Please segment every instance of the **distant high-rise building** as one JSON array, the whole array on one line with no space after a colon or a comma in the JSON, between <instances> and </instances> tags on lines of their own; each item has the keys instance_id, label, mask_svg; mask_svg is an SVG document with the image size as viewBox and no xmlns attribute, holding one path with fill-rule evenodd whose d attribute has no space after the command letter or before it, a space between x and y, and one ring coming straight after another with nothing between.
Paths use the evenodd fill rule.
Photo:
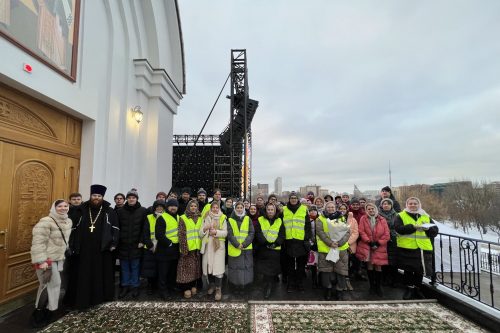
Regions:
<instances>
[{"instance_id":1,"label":"distant high-rise building","mask_svg":"<svg viewBox=\"0 0 500 333\"><path fill-rule=\"evenodd\" d=\"M283 187L282 181L282 177L277 177L274 182L274 193L278 195L278 196L282 195L282 185Z\"/></svg>"},{"instance_id":2,"label":"distant high-rise building","mask_svg":"<svg viewBox=\"0 0 500 333\"><path fill-rule=\"evenodd\" d=\"M262 184L258 183L257 186L257 191L256 195L260 195L266 197L269 195L269 184Z\"/></svg>"}]
</instances>

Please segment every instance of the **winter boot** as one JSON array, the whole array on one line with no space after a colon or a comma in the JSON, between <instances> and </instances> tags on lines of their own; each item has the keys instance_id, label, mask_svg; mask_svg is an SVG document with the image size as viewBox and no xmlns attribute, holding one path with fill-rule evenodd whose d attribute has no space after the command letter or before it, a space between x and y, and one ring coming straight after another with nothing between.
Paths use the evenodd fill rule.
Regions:
<instances>
[{"instance_id":1,"label":"winter boot","mask_svg":"<svg viewBox=\"0 0 500 333\"><path fill-rule=\"evenodd\" d=\"M425 295L424 295L419 287L415 287L414 290L414 297L417 299L426 299Z\"/></svg>"},{"instance_id":2,"label":"winter boot","mask_svg":"<svg viewBox=\"0 0 500 333\"><path fill-rule=\"evenodd\" d=\"M346 278L346 287L347 291L353 291L354 289L351 284L350 279L351 278Z\"/></svg>"},{"instance_id":3,"label":"winter boot","mask_svg":"<svg viewBox=\"0 0 500 333\"><path fill-rule=\"evenodd\" d=\"M128 286L124 286L126 287L122 287L118 296L119 299L121 299L125 297L129 292L130 290Z\"/></svg>"},{"instance_id":4,"label":"winter boot","mask_svg":"<svg viewBox=\"0 0 500 333\"><path fill-rule=\"evenodd\" d=\"M413 298L414 298L414 293L415 287L413 286L408 286L403 296L403 300L409 300Z\"/></svg>"},{"instance_id":5,"label":"winter boot","mask_svg":"<svg viewBox=\"0 0 500 333\"><path fill-rule=\"evenodd\" d=\"M212 295L214 293L215 289L215 287L213 283L210 283L209 286L207 293L208 295Z\"/></svg>"},{"instance_id":6,"label":"winter boot","mask_svg":"<svg viewBox=\"0 0 500 333\"><path fill-rule=\"evenodd\" d=\"M272 285L273 284L269 283L267 284L266 284L264 292L264 299L268 300L270 298L272 290Z\"/></svg>"},{"instance_id":7,"label":"winter boot","mask_svg":"<svg viewBox=\"0 0 500 333\"><path fill-rule=\"evenodd\" d=\"M331 301L332 299L332 288L325 288L324 297L325 301Z\"/></svg>"},{"instance_id":8,"label":"winter boot","mask_svg":"<svg viewBox=\"0 0 500 333\"><path fill-rule=\"evenodd\" d=\"M38 309L35 309L30 318L30 324L32 328L41 328L45 327L48 323L48 321L46 317L46 313L44 309L36 308Z\"/></svg>"},{"instance_id":9,"label":"winter boot","mask_svg":"<svg viewBox=\"0 0 500 333\"><path fill-rule=\"evenodd\" d=\"M374 271L375 275L374 274L375 282L375 292L377 295L377 296L381 297L383 296L383 292L381 286L382 272L378 271Z\"/></svg>"},{"instance_id":10,"label":"winter boot","mask_svg":"<svg viewBox=\"0 0 500 333\"><path fill-rule=\"evenodd\" d=\"M373 270L369 270L367 271L368 275L369 285L370 287L369 292L370 294L374 294L375 292L375 279L374 272Z\"/></svg>"},{"instance_id":11,"label":"winter boot","mask_svg":"<svg viewBox=\"0 0 500 333\"><path fill-rule=\"evenodd\" d=\"M135 287L133 288L132 289L132 296L135 300L136 299L138 298L140 294L140 290L139 287Z\"/></svg>"},{"instance_id":12,"label":"winter boot","mask_svg":"<svg viewBox=\"0 0 500 333\"><path fill-rule=\"evenodd\" d=\"M338 290L336 292L337 296L336 294L337 297L335 298L339 301L344 301L345 299L344 295L344 291Z\"/></svg>"},{"instance_id":13,"label":"winter boot","mask_svg":"<svg viewBox=\"0 0 500 333\"><path fill-rule=\"evenodd\" d=\"M215 298L214 296L215 301L220 301L222 298L221 287L215 287Z\"/></svg>"}]
</instances>

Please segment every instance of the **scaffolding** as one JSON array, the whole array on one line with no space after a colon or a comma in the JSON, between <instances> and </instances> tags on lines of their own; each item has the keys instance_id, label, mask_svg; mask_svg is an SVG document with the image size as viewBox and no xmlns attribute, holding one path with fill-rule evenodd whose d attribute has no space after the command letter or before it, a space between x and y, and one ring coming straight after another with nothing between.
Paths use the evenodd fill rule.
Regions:
<instances>
[{"instance_id":1,"label":"scaffolding","mask_svg":"<svg viewBox=\"0 0 500 333\"><path fill-rule=\"evenodd\" d=\"M230 101L230 116L229 123L219 135L174 135L173 188L178 189L185 187L197 188L203 187L211 196L214 188L220 188L224 197L234 197L245 198L250 195L251 181L251 124L259 102L249 98L248 85L248 75L246 50L242 49L231 50L231 71L229 76L231 80L231 91L228 97Z\"/></svg>"}]
</instances>

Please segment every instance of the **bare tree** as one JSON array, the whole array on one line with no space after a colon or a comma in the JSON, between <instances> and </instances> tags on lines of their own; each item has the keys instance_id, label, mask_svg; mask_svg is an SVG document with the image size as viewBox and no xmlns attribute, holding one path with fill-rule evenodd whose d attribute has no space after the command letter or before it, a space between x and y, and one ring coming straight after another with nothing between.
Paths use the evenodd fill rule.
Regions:
<instances>
[{"instance_id":1,"label":"bare tree","mask_svg":"<svg viewBox=\"0 0 500 333\"><path fill-rule=\"evenodd\" d=\"M446 201L450 218L454 223L456 227L460 226L466 233L468 229L477 229L480 233L482 238L484 234L488 232L488 228L491 230L500 230L499 221L499 216L498 212L500 208L498 197L494 189L485 182L476 182L467 184L466 182L457 182L446 189L443 196Z\"/></svg>"}]
</instances>

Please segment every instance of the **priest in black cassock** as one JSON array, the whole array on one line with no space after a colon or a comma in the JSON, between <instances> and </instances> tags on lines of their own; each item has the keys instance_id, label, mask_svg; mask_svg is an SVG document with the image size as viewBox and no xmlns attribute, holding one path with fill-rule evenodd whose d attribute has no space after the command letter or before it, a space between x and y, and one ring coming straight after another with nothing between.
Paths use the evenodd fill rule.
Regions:
<instances>
[{"instance_id":1,"label":"priest in black cassock","mask_svg":"<svg viewBox=\"0 0 500 333\"><path fill-rule=\"evenodd\" d=\"M75 267L70 273L70 285L74 289L74 306L78 309L82 310L101 303L113 300L115 288L114 284L114 265L112 253L118 244L119 236L119 231L117 215L109 203L103 199L107 187L96 184L91 186L91 192L90 200L85 202L81 206L82 217L77 221L73 221L74 228L71 239L71 245Z\"/></svg>"}]
</instances>

